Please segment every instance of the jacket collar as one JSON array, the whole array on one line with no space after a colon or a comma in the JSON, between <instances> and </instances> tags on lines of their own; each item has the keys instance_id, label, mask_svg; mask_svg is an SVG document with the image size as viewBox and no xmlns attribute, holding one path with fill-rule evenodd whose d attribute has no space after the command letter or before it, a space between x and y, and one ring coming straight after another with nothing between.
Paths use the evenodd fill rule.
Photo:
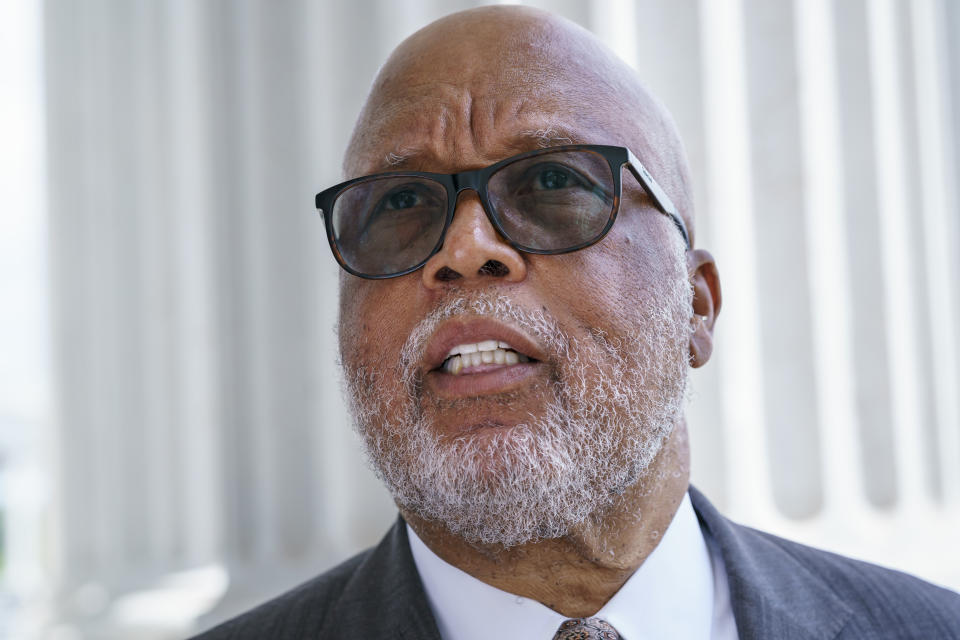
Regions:
<instances>
[{"instance_id":1,"label":"jacket collar","mask_svg":"<svg viewBox=\"0 0 960 640\"><path fill-rule=\"evenodd\" d=\"M412 557L404 520L399 517L387 534L361 563L348 581L321 630L319 638L339 638L344 637L373 639L442 640L429 607L423 587Z\"/></svg>"},{"instance_id":2,"label":"jacket collar","mask_svg":"<svg viewBox=\"0 0 960 640\"><path fill-rule=\"evenodd\" d=\"M696 489L691 486L689 492L702 527L718 543L727 573L731 600L739 634L743 639L768 638L807 640L831 640L839 634L852 613L826 581L812 571L799 555L805 548L767 534L735 524L719 514L710 502Z\"/></svg>"},{"instance_id":3,"label":"jacket collar","mask_svg":"<svg viewBox=\"0 0 960 640\"><path fill-rule=\"evenodd\" d=\"M690 486L690 497L701 525L716 541L724 561L738 633L742 639L777 638L783 640L834 640L853 614L834 590L799 557L800 546L731 522L722 516L699 491ZM403 518L398 517L390 531L362 562L345 587L324 626L320 637L339 637L345 627L353 629L353 637L416 640L441 640L413 560Z\"/></svg>"}]
</instances>

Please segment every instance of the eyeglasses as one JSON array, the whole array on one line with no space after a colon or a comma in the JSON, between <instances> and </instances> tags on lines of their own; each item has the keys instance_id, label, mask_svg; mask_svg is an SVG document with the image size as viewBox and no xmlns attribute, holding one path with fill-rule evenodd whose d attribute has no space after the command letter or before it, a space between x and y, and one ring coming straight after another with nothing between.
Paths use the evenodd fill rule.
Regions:
<instances>
[{"instance_id":1,"label":"eyeglasses","mask_svg":"<svg viewBox=\"0 0 960 640\"><path fill-rule=\"evenodd\" d=\"M516 250L537 254L559 254L579 250L598 242L607 234L616 219L621 195L621 169L625 164L659 209L670 218L690 248L688 232L673 203L631 151L624 147L597 145L566 145L522 153L480 169L453 174L400 171L365 176L338 184L316 195L316 206L323 217L331 250L341 267L353 275L370 279L392 278L418 270L442 248L445 235L453 219L459 192L470 189L476 191L487 217L500 235Z\"/></svg>"}]
</instances>

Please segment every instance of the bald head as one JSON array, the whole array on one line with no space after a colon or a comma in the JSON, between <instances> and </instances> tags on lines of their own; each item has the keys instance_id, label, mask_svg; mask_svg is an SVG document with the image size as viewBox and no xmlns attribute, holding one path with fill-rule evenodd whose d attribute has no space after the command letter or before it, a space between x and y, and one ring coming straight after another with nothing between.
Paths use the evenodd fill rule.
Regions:
<instances>
[{"instance_id":1,"label":"bald head","mask_svg":"<svg viewBox=\"0 0 960 640\"><path fill-rule=\"evenodd\" d=\"M449 15L421 29L398 46L378 73L353 133L344 162L347 178L401 166L440 171L461 171L472 167L437 164L439 160L483 158L490 163L536 145L579 143L625 145L637 153L672 198L688 226L693 241L693 214L686 160L675 125L665 108L644 88L635 71L618 58L590 32L567 20L533 8L512 6L488 6Z\"/></svg>"}]
</instances>

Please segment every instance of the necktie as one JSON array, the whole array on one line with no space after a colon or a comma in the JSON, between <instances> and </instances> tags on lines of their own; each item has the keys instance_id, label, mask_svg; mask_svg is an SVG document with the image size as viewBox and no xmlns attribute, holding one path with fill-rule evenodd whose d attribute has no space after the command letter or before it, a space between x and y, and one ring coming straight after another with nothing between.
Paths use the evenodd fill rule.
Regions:
<instances>
[{"instance_id":1,"label":"necktie","mask_svg":"<svg viewBox=\"0 0 960 640\"><path fill-rule=\"evenodd\" d=\"M566 620L560 626L552 640L621 640L621 635L607 622L598 618L580 618Z\"/></svg>"}]
</instances>

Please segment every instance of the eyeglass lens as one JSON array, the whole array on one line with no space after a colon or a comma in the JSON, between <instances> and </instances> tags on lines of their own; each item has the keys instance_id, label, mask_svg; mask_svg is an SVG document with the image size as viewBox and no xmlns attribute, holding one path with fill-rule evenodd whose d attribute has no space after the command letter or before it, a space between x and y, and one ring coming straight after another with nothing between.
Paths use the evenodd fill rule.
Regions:
<instances>
[{"instance_id":1,"label":"eyeglass lens","mask_svg":"<svg viewBox=\"0 0 960 640\"><path fill-rule=\"evenodd\" d=\"M506 235L515 243L532 249L544 251L557 251L577 246L598 236L608 221L612 206L614 185L609 163L602 155L588 151L564 151L529 157L504 166L489 178L488 197Z\"/></svg>"},{"instance_id":2,"label":"eyeglass lens","mask_svg":"<svg viewBox=\"0 0 960 640\"><path fill-rule=\"evenodd\" d=\"M538 251L563 251L596 239L609 221L614 199L614 181L609 162L600 154L582 149L546 153L520 159L502 166L489 177L487 194L492 214L509 240L518 245ZM449 207L448 194L444 185L429 178L410 176L382 176L356 183L340 194L333 207L332 216L335 242L344 261L354 270L369 275L390 275L409 269L424 261L439 244Z\"/></svg>"}]
</instances>

